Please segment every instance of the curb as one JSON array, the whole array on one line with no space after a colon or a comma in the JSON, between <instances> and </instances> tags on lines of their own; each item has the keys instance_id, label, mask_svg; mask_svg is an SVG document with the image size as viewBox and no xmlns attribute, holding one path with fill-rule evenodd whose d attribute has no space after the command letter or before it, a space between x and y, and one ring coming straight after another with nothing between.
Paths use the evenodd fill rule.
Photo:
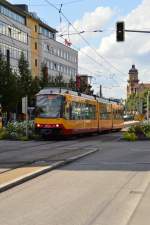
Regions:
<instances>
[{"instance_id":1,"label":"curb","mask_svg":"<svg viewBox=\"0 0 150 225\"><path fill-rule=\"evenodd\" d=\"M35 178L39 176L55 169L70 163L74 161L82 158L98 151L100 149L94 149L96 150L92 150L77 156L72 157L63 161L61 161L54 163L50 166L46 166L45 168L41 169L39 169L39 171L22 176L8 183L4 183L3 185L0 185L0 193L4 192L5 191L21 184L25 182Z\"/></svg>"}]
</instances>

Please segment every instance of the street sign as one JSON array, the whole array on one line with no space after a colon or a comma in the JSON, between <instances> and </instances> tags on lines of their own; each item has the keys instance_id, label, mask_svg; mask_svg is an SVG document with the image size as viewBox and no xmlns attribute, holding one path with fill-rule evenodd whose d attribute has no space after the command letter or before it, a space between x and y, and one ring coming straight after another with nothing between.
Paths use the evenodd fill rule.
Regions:
<instances>
[{"instance_id":1,"label":"street sign","mask_svg":"<svg viewBox=\"0 0 150 225\"><path fill-rule=\"evenodd\" d=\"M27 114L27 96L25 97L23 97L22 100L22 113Z\"/></svg>"}]
</instances>

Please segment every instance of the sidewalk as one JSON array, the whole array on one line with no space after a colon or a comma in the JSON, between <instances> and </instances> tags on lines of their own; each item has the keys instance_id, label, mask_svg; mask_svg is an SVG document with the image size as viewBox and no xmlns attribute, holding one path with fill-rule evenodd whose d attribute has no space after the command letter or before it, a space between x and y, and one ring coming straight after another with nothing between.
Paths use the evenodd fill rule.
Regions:
<instances>
[{"instance_id":1,"label":"sidewalk","mask_svg":"<svg viewBox=\"0 0 150 225\"><path fill-rule=\"evenodd\" d=\"M128 225L149 225L150 223L150 182L147 187L145 192L144 192L139 204L138 205L133 214Z\"/></svg>"},{"instance_id":2,"label":"sidewalk","mask_svg":"<svg viewBox=\"0 0 150 225\"><path fill-rule=\"evenodd\" d=\"M94 153L99 150L96 148L94 148L85 152L81 150L80 153L74 154L72 156L68 155L69 156L64 158L66 159L60 160L50 160L46 162L38 161L32 164L22 167L18 167L18 168L5 171L0 174L0 193L9 189L25 182L36 177L41 175L54 169L59 167L76 160L86 156L90 154Z\"/></svg>"}]
</instances>

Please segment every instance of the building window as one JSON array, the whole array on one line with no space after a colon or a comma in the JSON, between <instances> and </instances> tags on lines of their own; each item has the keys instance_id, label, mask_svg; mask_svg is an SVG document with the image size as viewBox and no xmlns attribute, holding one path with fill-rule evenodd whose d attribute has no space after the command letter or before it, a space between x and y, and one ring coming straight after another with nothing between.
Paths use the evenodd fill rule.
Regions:
<instances>
[{"instance_id":1,"label":"building window","mask_svg":"<svg viewBox=\"0 0 150 225\"><path fill-rule=\"evenodd\" d=\"M47 45L47 49L49 52L49 45Z\"/></svg>"},{"instance_id":2,"label":"building window","mask_svg":"<svg viewBox=\"0 0 150 225\"><path fill-rule=\"evenodd\" d=\"M54 70L58 69L57 68L57 64L55 62L54 64Z\"/></svg>"},{"instance_id":3,"label":"building window","mask_svg":"<svg viewBox=\"0 0 150 225\"><path fill-rule=\"evenodd\" d=\"M12 32L11 27L8 27L8 34L11 38L12 35L11 34Z\"/></svg>"},{"instance_id":4,"label":"building window","mask_svg":"<svg viewBox=\"0 0 150 225\"><path fill-rule=\"evenodd\" d=\"M13 12L13 11L8 9L4 6L0 5L0 13L1 13L10 18L22 24L25 24L25 17L22 16L18 14Z\"/></svg>"},{"instance_id":5,"label":"building window","mask_svg":"<svg viewBox=\"0 0 150 225\"><path fill-rule=\"evenodd\" d=\"M37 67L37 59L35 59L35 67Z\"/></svg>"},{"instance_id":6,"label":"building window","mask_svg":"<svg viewBox=\"0 0 150 225\"><path fill-rule=\"evenodd\" d=\"M47 29L43 27L40 27L40 33L48 38L53 39L55 38L55 33L53 33Z\"/></svg>"},{"instance_id":7,"label":"building window","mask_svg":"<svg viewBox=\"0 0 150 225\"><path fill-rule=\"evenodd\" d=\"M7 50L11 51L10 52L10 57L14 59L19 60L21 55L21 52L23 52L26 60L28 58L27 53L27 51L20 49L14 47L6 44L0 43L0 51L4 57L5 55L6 57Z\"/></svg>"},{"instance_id":8,"label":"building window","mask_svg":"<svg viewBox=\"0 0 150 225\"><path fill-rule=\"evenodd\" d=\"M0 21L0 34L2 34L10 37L16 40L26 43L28 42L27 33L24 32L19 29L16 28L5 23Z\"/></svg>"},{"instance_id":9,"label":"building window","mask_svg":"<svg viewBox=\"0 0 150 225\"><path fill-rule=\"evenodd\" d=\"M35 48L37 51L37 42L35 42Z\"/></svg>"},{"instance_id":10,"label":"building window","mask_svg":"<svg viewBox=\"0 0 150 225\"><path fill-rule=\"evenodd\" d=\"M35 25L35 32L37 32L37 25Z\"/></svg>"}]
</instances>

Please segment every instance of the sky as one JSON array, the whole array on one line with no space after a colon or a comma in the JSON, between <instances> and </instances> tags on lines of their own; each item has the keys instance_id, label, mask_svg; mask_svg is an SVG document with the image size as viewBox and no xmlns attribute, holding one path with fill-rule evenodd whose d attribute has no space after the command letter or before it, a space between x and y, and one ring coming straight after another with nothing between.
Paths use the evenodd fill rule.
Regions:
<instances>
[{"instance_id":1,"label":"sky","mask_svg":"<svg viewBox=\"0 0 150 225\"><path fill-rule=\"evenodd\" d=\"M140 82L150 83L150 34L130 33L125 32L125 42L116 42L116 21L125 21L125 29L150 31L150 0L72 0L10 0L11 3L22 4L28 4L30 11L35 12L40 18L58 31L57 40L64 43L64 38L67 38L72 44L72 48L78 50L79 60L79 74L86 74L92 77L91 82L95 93L99 92L99 87L101 84L104 97L125 98L126 96L126 89L129 70L134 63L139 72L139 76ZM56 8L60 9L60 4L62 4L62 12L64 16L60 16L59 12ZM102 30L102 32L92 32L96 30ZM82 30L85 33L79 34ZM51 7L51 2L55 6ZM59 34L64 34L63 38Z\"/></svg>"}]
</instances>

